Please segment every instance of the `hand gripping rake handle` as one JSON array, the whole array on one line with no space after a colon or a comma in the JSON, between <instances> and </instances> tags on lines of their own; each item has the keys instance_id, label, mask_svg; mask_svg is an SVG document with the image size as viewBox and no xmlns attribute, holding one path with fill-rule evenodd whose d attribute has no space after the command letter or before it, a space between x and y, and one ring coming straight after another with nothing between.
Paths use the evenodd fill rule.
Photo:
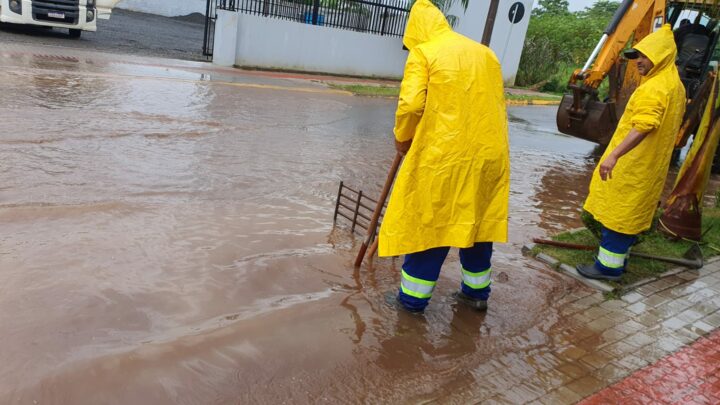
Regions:
<instances>
[{"instance_id":1,"label":"hand gripping rake handle","mask_svg":"<svg viewBox=\"0 0 720 405\"><path fill-rule=\"evenodd\" d=\"M356 268L361 266L368 247L374 238L379 218L401 162L403 158L402 154L398 152L396 155L389 172L383 189L367 230L368 234L359 251L354 264Z\"/></svg>"}]
</instances>

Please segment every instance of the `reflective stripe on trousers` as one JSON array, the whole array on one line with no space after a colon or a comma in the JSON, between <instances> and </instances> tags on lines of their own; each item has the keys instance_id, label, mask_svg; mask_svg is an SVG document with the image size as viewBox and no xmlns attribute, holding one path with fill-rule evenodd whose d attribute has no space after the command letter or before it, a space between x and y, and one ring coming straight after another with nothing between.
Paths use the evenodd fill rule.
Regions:
<instances>
[{"instance_id":1,"label":"reflective stripe on trousers","mask_svg":"<svg viewBox=\"0 0 720 405\"><path fill-rule=\"evenodd\" d=\"M464 268L462 269L463 281L468 287L474 289L482 289L488 287L491 283L491 269L476 273L472 273Z\"/></svg>"},{"instance_id":2,"label":"reflective stripe on trousers","mask_svg":"<svg viewBox=\"0 0 720 405\"><path fill-rule=\"evenodd\" d=\"M599 249L597 258L600 263L604 266L611 269L616 269L624 267L625 261L627 254L620 254L612 252L606 249L601 246Z\"/></svg>"},{"instance_id":3,"label":"reflective stripe on trousers","mask_svg":"<svg viewBox=\"0 0 720 405\"><path fill-rule=\"evenodd\" d=\"M410 296L421 299L429 299L432 295L436 282L428 281L413 277L407 274L403 268L402 272L401 283L401 288L402 292Z\"/></svg>"}]
</instances>

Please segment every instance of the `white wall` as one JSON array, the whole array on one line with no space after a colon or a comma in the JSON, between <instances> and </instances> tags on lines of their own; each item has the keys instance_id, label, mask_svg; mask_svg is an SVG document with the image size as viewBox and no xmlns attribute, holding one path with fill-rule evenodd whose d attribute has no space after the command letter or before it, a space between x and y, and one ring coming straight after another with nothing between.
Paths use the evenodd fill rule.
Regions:
<instances>
[{"instance_id":1,"label":"white wall","mask_svg":"<svg viewBox=\"0 0 720 405\"><path fill-rule=\"evenodd\" d=\"M235 65L239 66L294 70L302 71L376 77L401 78L408 52L402 49L402 38L374 35L265 17L245 14L238 14L237 43L235 58ZM226 16L218 9L219 20L217 26L225 25ZM222 33L218 30L216 34L216 42ZM220 60L227 60L226 55L220 55ZM227 45L223 45L223 49L228 50Z\"/></svg>"},{"instance_id":2,"label":"white wall","mask_svg":"<svg viewBox=\"0 0 720 405\"><path fill-rule=\"evenodd\" d=\"M495 23L490 43L490 47L496 54L502 65L502 69L505 82L510 85L514 84L515 77L517 73L524 42L529 23L533 0L501 0L496 14ZM450 13L459 16L459 22L456 31L481 43L484 31L486 18L490 5L490 0L472 0L465 14L457 5ZM521 20L514 24L510 20L511 7L518 2L522 3L524 7L524 15Z\"/></svg>"},{"instance_id":3,"label":"white wall","mask_svg":"<svg viewBox=\"0 0 720 405\"><path fill-rule=\"evenodd\" d=\"M123 0L115 7L117 8L171 17L176 16L182 16L194 13L198 13L205 14L206 10L206 0Z\"/></svg>"},{"instance_id":4,"label":"white wall","mask_svg":"<svg viewBox=\"0 0 720 405\"><path fill-rule=\"evenodd\" d=\"M218 21L216 27L214 64L231 65L230 61L239 66L380 77L401 77L408 51L403 51L401 38L387 37L246 14L231 17L228 13L218 9ZM510 86L514 83L530 18L533 0L500 0L490 45L501 62L505 82ZM450 11L460 18L456 31L477 41L481 41L491 0L472 0L465 14L460 8ZM509 13L516 2L524 5L524 16L516 23L512 24ZM231 30L237 20L237 33Z\"/></svg>"},{"instance_id":5,"label":"white wall","mask_svg":"<svg viewBox=\"0 0 720 405\"><path fill-rule=\"evenodd\" d=\"M239 27L238 20L240 16L239 13L223 10L217 10L217 17L216 21L212 63L217 65L224 66L234 66L236 62L237 49L238 45L237 38Z\"/></svg>"}]
</instances>

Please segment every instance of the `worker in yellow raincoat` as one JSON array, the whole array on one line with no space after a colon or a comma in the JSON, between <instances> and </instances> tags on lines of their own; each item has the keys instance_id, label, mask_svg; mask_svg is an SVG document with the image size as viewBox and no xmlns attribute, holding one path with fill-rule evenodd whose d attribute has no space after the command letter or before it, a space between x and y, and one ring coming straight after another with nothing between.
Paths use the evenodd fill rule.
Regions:
<instances>
[{"instance_id":1,"label":"worker in yellow raincoat","mask_svg":"<svg viewBox=\"0 0 720 405\"><path fill-rule=\"evenodd\" d=\"M421 312L428 304L450 246L460 248L463 281L456 298L478 309L484 309L490 292L492 242L506 242L509 192L509 147L503 83L499 61L490 49L453 31L441 11L427 0L418 0L412 8L403 41L409 52L401 88L394 131L397 151L407 152L397 178L379 234L379 256L405 255L398 296L388 297L409 311Z\"/></svg>"},{"instance_id":2,"label":"worker in yellow raincoat","mask_svg":"<svg viewBox=\"0 0 720 405\"><path fill-rule=\"evenodd\" d=\"M577 271L587 278L618 280L624 271L629 249L636 240L636 235L650 228L665 182L676 136L682 121L685 109L685 90L679 76L675 63L677 53L673 35L669 24L647 36L626 53L627 57L635 60L642 78L641 83L631 97L610 143L594 172L584 209L602 224L602 237L595 263L578 265Z\"/></svg>"}]
</instances>

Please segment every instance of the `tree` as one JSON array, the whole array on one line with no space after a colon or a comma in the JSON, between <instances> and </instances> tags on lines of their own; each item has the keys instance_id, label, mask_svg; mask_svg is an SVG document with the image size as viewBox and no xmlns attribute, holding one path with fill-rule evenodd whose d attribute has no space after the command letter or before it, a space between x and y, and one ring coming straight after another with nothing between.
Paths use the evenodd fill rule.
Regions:
<instances>
[{"instance_id":1,"label":"tree","mask_svg":"<svg viewBox=\"0 0 720 405\"><path fill-rule=\"evenodd\" d=\"M449 23L454 28L459 20L459 17L448 13L455 4L459 4L463 9L463 11L466 11L469 5L469 0L429 0L440 9L446 17ZM408 9L410 9L416 0L411 0L408 5Z\"/></svg>"},{"instance_id":2,"label":"tree","mask_svg":"<svg viewBox=\"0 0 720 405\"><path fill-rule=\"evenodd\" d=\"M599 0L592 6L578 12L569 12L567 0L540 0L538 9L533 11L516 80L517 85L537 87L547 91L564 91L571 73L585 62L600 38L605 27L619 5L618 1Z\"/></svg>"},{"instance_id":3,"label":"tree","mask_svg":"<svg viewBox=\"0 0 720 405\"><path fill-rule=\"evenodd\" d=\"M535 16L550 15L565 15L570 14L569 9L569 0L539 0L537 8L533 10L532 14Z\"/></svg>"},{"instance_id":4,"label":"tree","mask_svg":"<svg viewBox=\"0 0 720 405\"><path fill-rule=\"evenodd\" d=\"M582 13L588 16L604 18L608 16L612 16L619 7L620 3L619 1L605 0L598 0L591 6L586 8Z\"/></svg>"},{"instance_id":5,"label":"tree","mask_svg":"<svg viewBox=\"0 0 720 405\"><path fill-rule=\"evenodd\" d=\"M469 4L469 0L431 0L432 3L436 5L439 9L445 13L449 12L452 6L459 3L463 8L466 11Z\"/></svg>"},{"instance_id":6,"label":"tree","mask_svg":"<svg viewBox=\"0 0 720 405\"><path fill-rule=\"evenodd\" d=\"M458 3L462 6L464 11L466 11L469 4L469 0L431 0L443 13L451 26L454 27L456 26L458 21L459 21L459 17L448 13L454 4Z\"/></svg>"}]
</instances>

